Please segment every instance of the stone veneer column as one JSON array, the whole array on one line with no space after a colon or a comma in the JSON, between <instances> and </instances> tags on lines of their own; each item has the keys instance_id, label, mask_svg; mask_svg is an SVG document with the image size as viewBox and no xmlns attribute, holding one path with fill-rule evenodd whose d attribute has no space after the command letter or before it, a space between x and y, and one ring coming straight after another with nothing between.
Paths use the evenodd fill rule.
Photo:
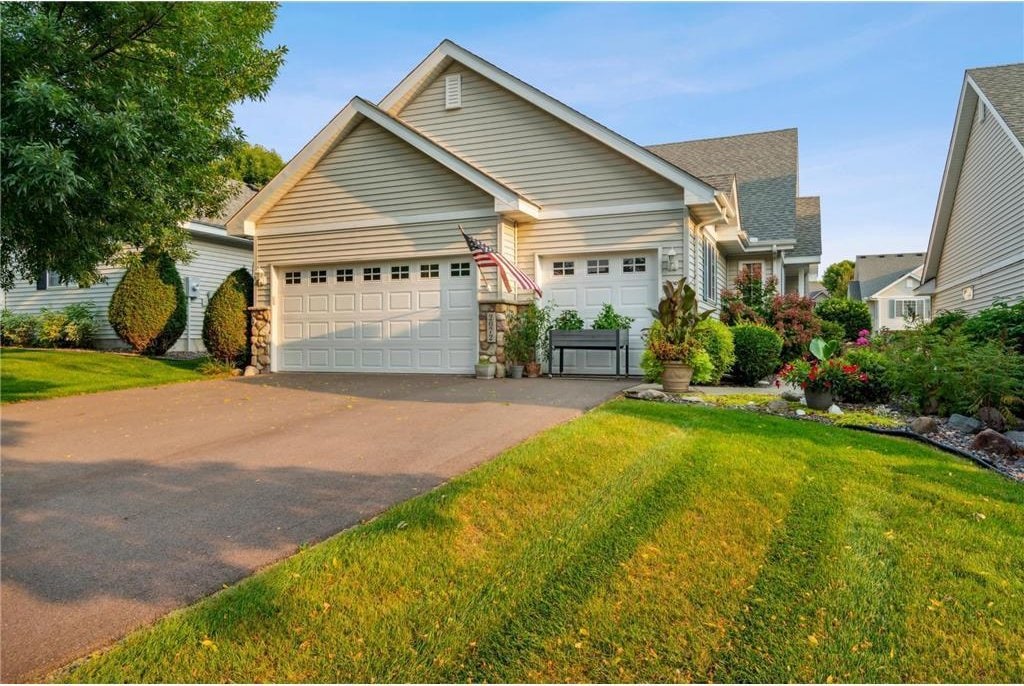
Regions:
<instances>
[{"instance_id":1,"label":"stone veneer column","mask_svg":"<svg viewBox=\"0 0 1024 686\"><path fill-rule=\"evenodd\" d=\"M480 355L497 364L498 378L504 377L505 365L504 339L507 328L507 314L516 312L519 305L506 303L490 303L480 302L479 307L479 345ZM496 342L487 341L487 315L492 312L495 314L496 326Z\"/></svg>"},{"instance_id":2,"label":"stone veneer column","mask_svg":"<svg viewBox=\"0 0 1024 686\"><path fill-rule=\"evenodd\" d=\"M250 365L257 374L270 372L271 308L261 307L248 307L251 317L251 360Z\"/></svg>"}]
</instances>

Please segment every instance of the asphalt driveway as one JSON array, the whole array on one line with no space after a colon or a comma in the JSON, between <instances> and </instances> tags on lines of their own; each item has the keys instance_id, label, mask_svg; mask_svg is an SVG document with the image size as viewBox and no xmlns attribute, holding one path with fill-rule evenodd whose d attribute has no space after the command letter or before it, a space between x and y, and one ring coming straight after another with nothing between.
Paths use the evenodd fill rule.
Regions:
<instances>
[{"instance_id":1,"label":"asphalt driveway","mask_svg":"<svg viewBox=\"0 0 1024 686\"><path fill-rule=\"evenodd\" d=\"M10 405L2 409L2 550L0 596L0 677L5 681L34 679L119 637L295 551L299 545L326 537L465 471L539 431L579 415L630 384L624 381L559 379L480 382L464 377L374 375L277 374L270 377L189 383Z\"/></svg>"}]
</instances>

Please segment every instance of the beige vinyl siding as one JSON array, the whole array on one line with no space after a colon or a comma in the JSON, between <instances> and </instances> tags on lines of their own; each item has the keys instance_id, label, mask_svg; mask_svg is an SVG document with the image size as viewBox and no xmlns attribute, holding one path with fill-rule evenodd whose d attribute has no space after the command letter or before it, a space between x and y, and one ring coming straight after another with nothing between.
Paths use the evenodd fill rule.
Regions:
<instances>
[{"instance_id":1,"label":"beige vinyl siding","mask_svg":"<svg viewBox=\"0 0 1024 686\"><path fill-rule=\"evenodd\" d=\"M1024 158L991 111L984 121L975 120L969 139L938 269L933 306L934 312L961 308L972 314L999 300L1014 302L1024 298ZM969 302L962 299L962 288L973 286L974 296ZM998 264L1004 264L995 270L990 267Z\"/></svg>"},{"instance_id":2,"label":"beige vinyl siding","mask_svg":"<svg viewBox=\"0 0 1024 686\"><path fill-rule=\"evenodd\" d=\"M266 213L258 222L258 228L294 227L300 229L337 222L377 220L383 218L399 218L432 213L448 213L493 207L493 198L372 122L364 120Z\"/></svg>"},{"instance_id":3,"label":"beige vinyl siding","mask_svg":"<svg viewBox=\"0 0 1024 686\"><path fill-rule=\"evenodd\" d=\"M37 291L35 282L21 282L9 291L4 292L4 307L18 313L37 313L43 309L60 309L71 304L91 304L96 311L97 333L97 348L127 348L110 326L107 316L110 300L125 271L120 267L105 266L99 269L105 280L88 288L73 286L57 286ZM230 246L194 238L189 246L196 253L190 264L177 264L183 285L187 276L199 278L201 298L189 301L189 331L181 337L171 350L186 350L186 338L190 343L189 349L200 351L204 349L202 345L202 323L209 297L230 273L241 267L251 269L252 255L250 248Z\"/></svg>"},{"instance_id":4,"label":"beige vinyl siding","mask_svg":"<svg viewBox=\"0 0 1024 686\"><path fill-rule=\"evenodd\" d=\"M653 250L672 247L682 256L685 215L681 210L640 214L614 215L547 220L530 224L520 223L518 230L517 251L518 266L533 277L535 270L535 257L607 251ZM662 274L666 278L678 278L683 275L679 272Z\"/></svg>"},{"instance_id":5,"label":"beige vinyl siding","mask_svg":"<svg viewBox=\"0 0 1024 686\"><path fill-rule=\"evenodd\" d=\"M683 194L681 188L650 172L611 149L467 68L454 63L399 112L399 118L467 161L547 209L680 200ZM454 110L444 110L444 76L450 73L462 73L462 107Z\"/></svg>"},{"instance_id":6,"label":"beige vinyl siding","mask_svg":"<svg viewBox=\"0 0 1024 686\"><path fill-rule=\"evenodd\" d=\"M460 222L467 233L493 246L496 242L498 221L493 217L458 221L428 222L374 227L258 235L257 240L258 263L269 276L272 266L281 267L293 265L330 265L345 262L386 261L444 255L463 255L470 260L468 249L457 228ZM257 290L257 305L268 305L269 285ZM485 271L485 276L492 281L492 268Z\"/></svg>"}]
</instances>

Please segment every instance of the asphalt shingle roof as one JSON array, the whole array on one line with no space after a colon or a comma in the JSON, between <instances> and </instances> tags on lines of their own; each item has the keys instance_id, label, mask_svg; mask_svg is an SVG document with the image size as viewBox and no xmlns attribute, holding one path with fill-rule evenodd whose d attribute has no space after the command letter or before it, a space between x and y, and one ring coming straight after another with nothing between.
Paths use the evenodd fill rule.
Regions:
<instances>
[{"instance_id":1,"label":"asphalt shingle roof","mask_svg":"<svg viewBox=\"0 0 1024 686\"><path fill-rule=\"evenodd\" d=\"M821 230L820 197L816 196L796 198L796 247L788 254L793 257L820 256L822 251L821 240Z\"/></svg>"},{"instance_id":2,"label":"asphalt shingle roof","mask_svg":"<svg viewBox=\"0 0 1024 686\"><path fill-rule=\"evenodd\" d=\"M737 179L741 224L748 234L763 241L793 239L796 232L796 201L798 178L798 150L796 129L774 131L647 146L649 150L675 165L704 179L735 174Z\"/></svg>"},{"instance_id":3,"label":"asphalt shingle roof","mask_svg":"<svg viewBox=\"0 0 1024 686\"><path fill-rule=\"evenodd\" d=\"M1024 63L971 69L966 72L980 88L986 97L1017 138L1024 144Z\"/></svg>"},{"instance_id":4,"label":"asphalt shingle roof","mask_svg":"<svg viewBox=\"0 0 1024 686\"><path fill-rule=\"evenodd\" d=\"M854 277L849 288L849 296L854 299L861 300L867 298L909 272L922 265L925 257L925 253L901 253L899 254L861 255L856 256Z\"/></svg>"},{"instance_id":5,"label":"asphalt shingle roof","mask_svg":"<svg viewBox=\"0 0 1024 686\"><path fill-rule=\"evenodd\" d=\"M195 221L210 225L224 227L229 219L241 209L243 205L257 193L257 190L242 182L241 181L232 182L233 189L231 194L226 201L220 212L215 217L199 217Z\"/></svg>"}]
</instances>

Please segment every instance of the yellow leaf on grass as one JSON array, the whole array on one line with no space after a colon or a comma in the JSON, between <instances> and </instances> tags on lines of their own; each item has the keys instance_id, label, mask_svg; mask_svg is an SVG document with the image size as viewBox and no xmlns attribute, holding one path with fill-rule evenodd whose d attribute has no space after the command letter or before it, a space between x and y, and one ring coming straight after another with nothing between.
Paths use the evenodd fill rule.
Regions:
<instances>
[{"instance_id":1,"label":"yellow leaf on grass","mask_svg":"<svg viewBox=\"0 0 1024 686\"><path fill-rule=\"evenodd\" d=\"M214 651L218 651L218 648L214 641L213 641L207 637L202 640L201 643L203 647L208 648Z\"/></svg>"},{"instance_id":2,"label":"yellow leaf on grass","mask_svg":"<svg viewBox=\"0 0 1024 686\"><path fill-rule=\"evenodd\" d=\"M817 646L819 642L815 635L813 634L812 634L808 636L808 643L813 646Z\"/></svg>"}]
</instances>

